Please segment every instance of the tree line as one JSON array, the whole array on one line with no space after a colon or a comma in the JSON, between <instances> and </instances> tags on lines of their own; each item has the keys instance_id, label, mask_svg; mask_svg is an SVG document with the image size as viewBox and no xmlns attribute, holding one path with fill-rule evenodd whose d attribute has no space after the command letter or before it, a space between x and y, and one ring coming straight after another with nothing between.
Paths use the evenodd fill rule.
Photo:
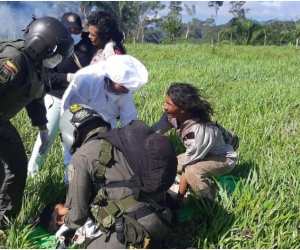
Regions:
<instances>
[{"instance_id":1,"label":"tree line","mask_svg":"<svg viewBox=\"0 0 300 250\"><path fill-rule=\"evenodd\" d=\"M9 7L12 12L6 19L14 19L14 25L8 29L0 31L2 38L10 38L13 34L13 38L20 38L20 24L24 25L25 20L18 25L17 21L23 20L20 10L29 17L28 13L38 12L41 16L46 15L50 15L59 18L66 12L72 11L78 13L84 21L84 26L86 26L86 19L92 11L103 10L111 12L117 20L126 40L127 43L173 43L183 41L188 41L194 43L221 42L226 42L238 45L281 45L295 43L296 39L300 36L300 20L271 20L261 23L246 17L250 10L245 8L245 1L230 1L230 8L228 12L232 14L232 18L228 23L221 25L216 25L217 17L219 9L223 6L224 1L208 1L208 8L212 9L214 14L209 18L202 20L194 17L197 11L195 5L189 5L181 1L170 1L167 6L159 1L82 1L64 2L59 1L33 2L19 1L14 2L0 2L0 10L4 5ZM183 15L187 15L191 17L191 21L185 22L182 20ZM158 15L161 10L167 10L167 14L163 16Z\"/></svg>"}]
</instances>

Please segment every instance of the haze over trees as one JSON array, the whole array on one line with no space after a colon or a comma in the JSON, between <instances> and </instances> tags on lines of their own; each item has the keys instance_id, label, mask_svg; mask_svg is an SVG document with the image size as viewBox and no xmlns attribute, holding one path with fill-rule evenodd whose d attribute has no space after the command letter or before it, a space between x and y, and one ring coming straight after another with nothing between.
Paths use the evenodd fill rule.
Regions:
<instances>
[{"instance_id":1,"label":"haze over trees","mask_svg":"<svg viewBox=\"0 0 300 250\"><path fill-rule=\"evenodd\" d=\"M99 10L106 10L112 13L118 21L120 27L125 37L126 43L174 43L186 41L193 43L201 43L216 42L229 43L239 45L281 45L295 43L295 40L300 37L300 20L271 20L261 23L255 20L250 17L251 9L245 8L245 1L229 1L230 7L229 12L232 16L228 23L220 25L216 25L216 21L218 17L218 12L225 2L221 1L208 1L207 9L212 12L211 17L204 20L195 17L197 10L195 5L189 5L182 1L171 1L166 5L159 1L75 1L71 2L53 1L37 2L15 1L8 1L4 2L0 2L0 18L2 22L6 24L0 29L0 38L3 40L12 40L24 37L21 31L31 20L32 13L38 17L47 15L59 18L66 12L71 11L78 13L84 21L84 25L86 25L86 19L92 11ZM185 22L183 20L183 15L188 15L190 20ZM166 13L163 17L160 13Z\"/></svg>"}]
</instances>

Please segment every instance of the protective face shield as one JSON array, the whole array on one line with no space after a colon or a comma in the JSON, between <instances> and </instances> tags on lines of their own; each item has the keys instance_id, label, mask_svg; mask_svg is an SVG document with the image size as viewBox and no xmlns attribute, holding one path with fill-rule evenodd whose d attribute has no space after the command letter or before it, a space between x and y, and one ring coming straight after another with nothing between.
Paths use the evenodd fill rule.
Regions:
<instances>
[{"instance_id":1,"label":"protective face shield","mask_svg":"<svg viewBox=\"0 0 300 250\"><path fill-rule=\"evenodd\" d=\"M81 34L71 34L71 38L72 37L74 41L74 45L77 45L82 39Z\"/></svg>"},{"instance_id":2,"label":"protective face shield","mask_svg":"<svg viewBox=\"0 0 300 250\"><path fill-rule=\"evenodd\" d=\"M32 22L28 25L24 31L24 35L25 45L24 50L34 61L41 62L45 59L51 58L57 54L61 55L63 57L69 57L73 51L74 47L74 42L68 29L57 19L52 17L46 16L47 17L36 18L34 17Z\"/></svg>"},{"instance_id":3,"label":"protective face shield","mask_svg":"<svg viewBox=\"0 0 300 250\"><path fill-rule=\"evenodd\" d=\"M78 143L80 140L80 135L78 129L79 128L88 122L95 119L100 119L101 122L103 122L103 127L111 127L109 122L100 114L87 105L81 104L72 104L69 108L65 110L60 119L60 123L61 139L62 141L70 151L71 154L74 154L76 150L76 147L80 147L82 143Z\"/></svg>"},{"instance_id":4,"label":"protective face shield","mask_svg":"<svg viewBox=\"0 0 300 250\"><path fill-rule=\"evenodd\" d=\"M62 60L62 56L58 54L56 54L56 55L50 58L44 59L43 62L43 66L47 68L53 68L59 64Z\"/></svg>"}]
</instances>

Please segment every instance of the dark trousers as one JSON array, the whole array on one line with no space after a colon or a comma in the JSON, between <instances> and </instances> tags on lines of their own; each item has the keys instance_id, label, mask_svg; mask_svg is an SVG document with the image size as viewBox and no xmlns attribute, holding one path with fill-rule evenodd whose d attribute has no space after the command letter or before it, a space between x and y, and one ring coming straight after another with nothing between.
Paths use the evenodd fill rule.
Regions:
<instances>
[{"instance_id":1,"label":"dark trousers","mask_svg":"<svg viewBox=\"0 0 300 250\"><path fill-rule=\"evenodd\" d=\"M22 203L22 199L25 187L27 175L27 164L28 164L24 146L18 132L13 125L9 121L3 122L0 121L0 188L0 222L2 219L4 214L9 217L15 217L19 212L21 208Z\"/></svg>"}]
</instances>

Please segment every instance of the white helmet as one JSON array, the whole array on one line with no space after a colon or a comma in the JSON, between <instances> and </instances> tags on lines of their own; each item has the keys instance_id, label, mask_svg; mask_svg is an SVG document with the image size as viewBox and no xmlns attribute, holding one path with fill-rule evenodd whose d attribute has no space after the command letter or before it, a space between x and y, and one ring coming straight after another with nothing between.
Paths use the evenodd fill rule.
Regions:
<instances>
[{"instance_id":1,"label":"white helmet","mask_svg":"<svg viewBox=\"0 0 300 250\"><path fill-rule=\"evenodd\" d=\"M60 124L61 140L67 147L70 151L71 154L75 154L76 148L81 146L80 135L78 129L89 122L93 120L98 120L99 127L107 127L109 130L111 127L110 123L100 114L89 106L82 104L72 104L69 108L65 110L60 119Z\"/></svg>"}]
</instances>

